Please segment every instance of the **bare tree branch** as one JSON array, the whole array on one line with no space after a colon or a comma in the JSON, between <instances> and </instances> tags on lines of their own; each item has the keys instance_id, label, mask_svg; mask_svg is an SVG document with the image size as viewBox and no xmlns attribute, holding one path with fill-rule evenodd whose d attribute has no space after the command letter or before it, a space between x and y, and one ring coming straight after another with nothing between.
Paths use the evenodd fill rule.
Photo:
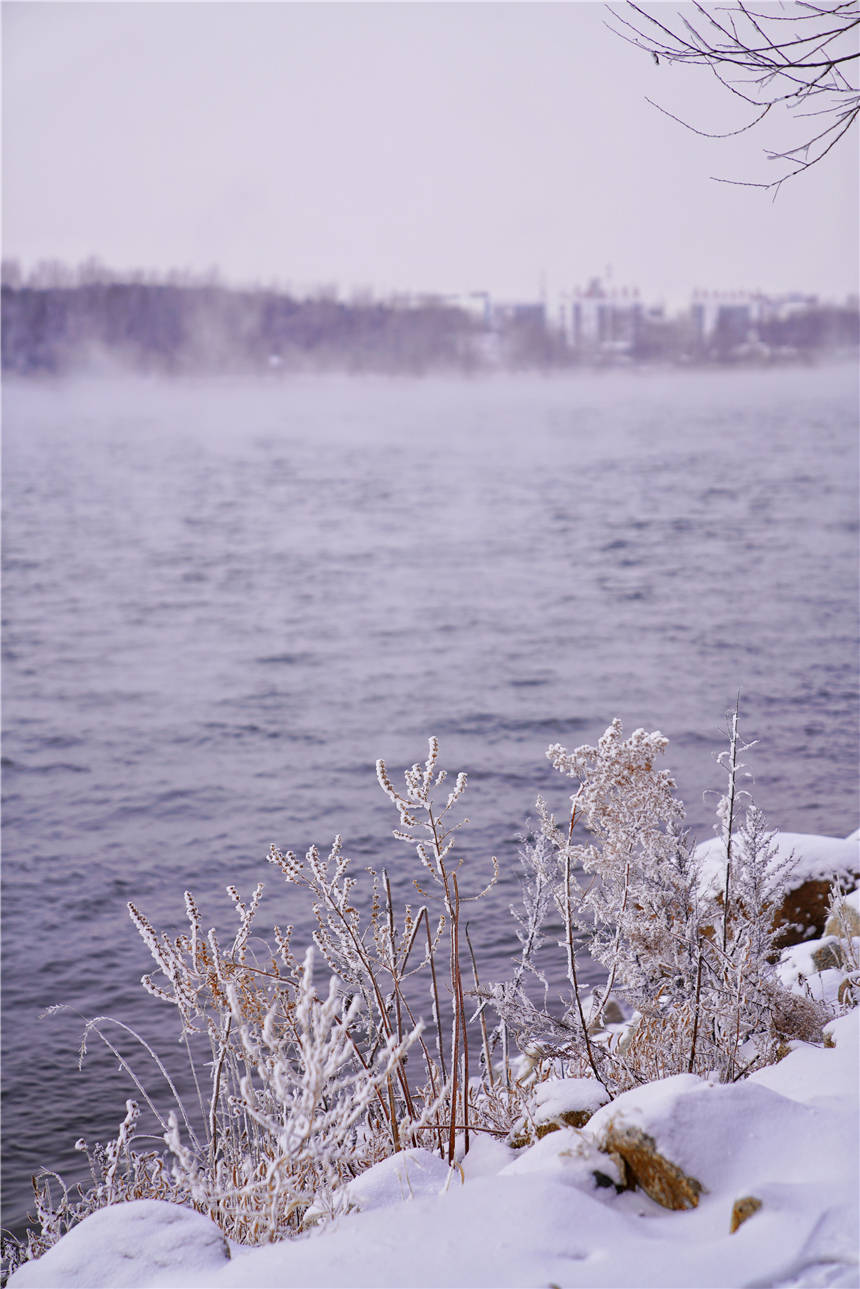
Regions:
<instances>
[{"instance_id":1,"label":"bare tree branch","mask_svg":"<svg viewBox=\"0 0 860 1289\"><path fill-rule=\"evenodd\" d=\"M702 129L648 99L658 110L697 134L712 138L727 138L750 131L776 108L791 117L819 116L825 128L791 148L764 148L767 159L786 162L790 169L777 179L764 182L721 179L717 181L777 190L783 182L819 163L845 135L860 113L860 88L857 83L857 69L860 62L860 7L855 0L828 3L794 0L764 13L741 0L721 5L707 5L698 0L664 21L662 5L658 16L631 0L621 10L610 7L610 29L629 43L651 55L655 61L707 67L728 91L754 109L751 119L739 128L723 132Z\"/></svg>"}]
</instances>

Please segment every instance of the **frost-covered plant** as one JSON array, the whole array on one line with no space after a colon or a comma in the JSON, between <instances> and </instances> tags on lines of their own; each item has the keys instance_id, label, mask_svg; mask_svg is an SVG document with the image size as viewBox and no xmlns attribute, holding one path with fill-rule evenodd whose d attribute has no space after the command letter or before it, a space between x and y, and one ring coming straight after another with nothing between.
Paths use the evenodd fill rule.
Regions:
<instances>
[{"instance_id":1,"label":"frost-covered plant","mask_svg":"<svg viewBox=\"0 0 860 1289\"><path fill-rule=\"evenodd\" d=\"M836 878L831 886L825 936L832 935L835 941L831 950L835 964L842 974L837 993L838 1003L846 1011L860 1002L860 917L857 894L852 895L850 903L840 880Z\"/></svg>"},{"instance_id":2,"label":"frost-covered plant","mask_svg":"<svg viewBox=\"0 0 860 1289\"><path fill-rule=\"evenodd\" d=\"M807 1037L819 1030L825 1015L810 1016L783 986L776 972L774 912L781 902L792 859L780 860L766 818L739 786L745 768L739 756L752 745L740 743L737 712L733 714L728 750L718 758L729 779L717 809L719 834L724 848L722 885L716 890L704 880L695 850L682 826L684 811L670 774L657 764L668 742L660 733L637 730L627 739L617 718L595 746L584 745L571 752L555 744L546 753L556 768L576 781L568 823L561 827L541 800L537 802L543 835L554 855L554 872L545 847L527 849L523 858L530 870L521 925L527 928L526 944L540 941L539 918L546 916L548 885L562 919L570 994L555 1011L534 1005L522 987L522 966L508 983L485 992L526 1053L568 1060L572 1073L591 1072L613 1093L637 1083L688 1070L729 1080L775 1058L785 1037ZM579 944L606 968L606 980L589 1000L584 1000L577 976L576 949ZM606 1008L612 994L625 1002L635 1015L623 1035L605 1028ZM587 829L588 839L574 842L577 823Z\"/></svg>"},{"instance_id":3,"label":"frost-covered plant","mask_svg":"<svg viewBox=\"0 0 860 1289\"><path fill-rule=\"evenodd\" d=\"M554 894L557 883L558 867L556 854L545 831L539 831L534 835L523 838L519 851L521 870L521 907L511 906L510 912L515 922L515 932L520 948L520 954L511 983L514 990L519 989L527 975L533 976L541 985L545 1005L549 988L545 973L537 966L537 955L547 939L545 924L555 905Z\"/></svg>"},{"instance_id":4,"label":"frost-covered plant","mask_svg":"<svg viewBox=\"0 0 860 1289\"><path fill-rule=\"evenodd\" d=\"M697 962L698 892L692 851L678 829L684 813L669 772L656 764L668 741L658 732L636 731L625 740L620 720L614 720L596 746L583 745L571 752L555 744L546 753L556 768L577 781L566 826L559 825L541 799L538 806L543 843L522 856L534 874L527 886L525 923L530 943L538 940L537 918L547 913L547 885L562 921L570 992L560 1015L532 1005L517 978L491 992L495 1005L527 1051L579 1060L579 1071L592 1073L611 1091L635 1080L617 1051L611 1058L606 1046L592 1041L592 1034L603 1026L608 1000L615 993L646 1014L666 1016L672 996L679 991ZM577 944L585 939L590 956L606 968L606 981L585 1006L579 984L576 960ZM574 841L576 824L588 829L588 840Z\"/></svg>"},{"instance_id":5,"label":"frost-covered plant","mask_svg":"<svg viewBox=\"0 0 860 1289\"><path fill-rule=\"evenodd\" d=\"M124 1118L113 1141L90 1146L83 1138L76 1142L76 1149L86 1155L90 1169L91 1185L76 1185L69 1188L55 1172L45 1170L33 1179L34 1202L31 1227L20 1241L3 1234L2 1249L4 1280L22 1263L39 1257L90 1214L107 1205L142 1198L159 1199L181 1204L190 1202L188 1192L175 1185L161 1152L155 1149L141 1151L135 1148L136 1132L140 1111L137 1102L128 1099Z\"/></svg>"},{"instance_id":6,"label":"frost-covered plant","mask_svg":"<svg viewBox=\"0 0 860 1289\"><path fill-rule=\"evenodd\" d=\"M463 861L452 857L456 836L468 820L450 823L449 814L467 789L467 774L460 772L443 805L437 804L433 791L445 782L448 774L438 765L438 740L431 737L424 766L416 764L404 772L404 790L398 791L392 783L383 760L377 760L377 777L381 787L398 811L400 827L394 830L394 836L415 850L418 859L436 892L440 913L439 927L448 929L449 953L449 977L452 1003L451 1030L451 1106L448 1137L448 1160L453 1163L459 1106L466 1150L469 1144L470 1094L469 1038L465 992L460 962L461 946L461 908L464 903L478 901L495 883L498 876L497 860L492 858L492 874L488 883L475 894L461 895L458 874ZM433 967L433 1007L437 1028L438 1053L443 1072L445 1064L439 1009L439 996ZM433 966L433 949L428 945L428 961ZM491 1075L491 1065L484 1066Z\"/></svg>"},{"instance_id":7,"label":"frost-covered plant","mask_svg":"<svg viewBox=\"0 0 860 1289\"><path fill-rule=\"evenodd\" d=\"M165 1139L173 1156L172 1176L176 1185L186 1191L197 1208L210 1214L230 1234L253 1244L276 1239L299 1227L298 1217L312 1204L332 1216L344 1206L343 1185L385 1153L385 1136L368 1132L369 1110L377 1100L382 1111L374 1117L385 1127L387 1112L385 1094L391 1073L417 1038L415 1030L398 1043L391 1039L371 1066L359 1056L351 1031L362 1004L357 994L347 1003L332 977L326 997L319 998L313 984L313 950L307 951L294 998L280 997L262 1018L249 1014L242 993L233 982L228 987L230 1014L246 1070L239 1080L239 1092L229 1097L230 1108L253 1127L243 1155L219 1151L214 1168L184 1143L175 1114L171 1116Z\"/></svg>"},{"instance_id":8,"label":"frost-covered plant","mask_svg":"<svg viewBox=\"0 0 860 1289\"><path fill-rule=\"evenodd\" d=\"M453 1160L456 1134L461 1129L468 1139L470 1120L470 1067L466 996L461 967L462 944L461 907L478 898L495 882L495 868L488 887L473 895L462 895L458 881L462 860L452 857L457 835L467 821L452 822L452 813L467 788L467 775L459 773L452 788L437 802L436 793L448 777L440 765L437 739L430 739L427 760L404 771L404 788L396 789L382 760L377 763L377 780L398 811L399 825L393 835L415 850L425 888L414 882L426 902L416 913L408 904L399 918L395 913L388 874L371 871L370 916L364 917L355 877L338 837L327 859L312 847L303 861L272 846L268 858L291 884L302 886L311 893L316 924L314 940L343 987L362 997L363 1044L368 1052L403 1038L408 1026L415 1029L414 990L406 984L423 972L429 986L435 1042L435 1056L419 1032L416 1039L424 1059L424 1081L417 1086L409 1080L403 1061L393 1069L388 1101L392 1149L432 1128L438 1144L444 1129L448 1159ZM447 984L450 991L450 1041L446 1038L436 953L444 935L448 947Z\"/></svg>"},{"instance_id":9,"label":"frost-covered plant","mask_svg":"<svg viewBox=\"0 0 860 1289\"><path fill-rule=\"evenodd\" d=\"M579 783L572 797L571 821L581 818L593 840L574 846L569 838L561 848L579 870L597 878L578 894L579 920L589 925L589 953L607 968L607 979L594 1004L594 1016L598 1019L612 990L621 991L635 1001L643 985L649 988L655 968L663 975L661 955L676 902L677 882L665 880L677 862L680 844L673 827L684 818L684 807L675 795L675 783L668 771L656 766L668 742L659 731L650 734L640 728L624 740L621 722L616 718L594 748L585 744L571 752L556 744L546 754L556 768Z\"/></svg>"},{"instance_id":10,"label":"frost-covered plant","mask_svg":"<svg viewBox=\"0 0 860 1289\"><path fill-rule=\"evenodd\" d=\"M752 801L746 807L740 828L733 833L733 847L724 888L720 937L707 945L708 976L714 996L712 1027L714 1059L722 1077L731 1079L751 1066L771 1061L783 1038L791 1036L791 1001L775 970L777 929L773 915L782 901L794 857L780 859L774 836L762 811ZM726 798L722 799L721 821L727 814Z\"/></svg>"},{"instance_id":11,"label":"frost-covered plant","mask_svg":"<svg viewBox=\"0 0 860 1289\"><path fill-rule=\"evenodd\" d=\"M784 899L795 860L793 855L780 857L775 832L741 783L752 778L741 757L756 744L741 740L738 707L730 714L727 748L716 759L726 775L726 787L718 802L716 831L720 841L719 864L708 886L718 905L711 932L703 941L704 982L703 995L708 1021L700 1039L714 1070L721 1078L731 1080L775 1059L787 1040L799 1038L821 1042L821 1026L829 1017L826 1008L795 996L784 984L777 970L780 927L776 915Z\"/></svg>"},{"instance_id":12,"label":"frost-covered plant","mask_svg":"<svg viewBox=\"0 0 860 1289\"><path fill-rule=\"evenodd\" d=\"M359 879L338 837L326 856L313 846L302 860L273 846L267 857L289 883L311 892L315 921L314 940L332 974L326 992L316 994L309 951L301 964L290 950L291 929L272 928L272 947L252 935L262 896L261 883L246 904L233 886L227 888L239 922L232 940L223 946L214 930L204 931L198 906L189 891L184 898L188 930L174 938L158 932L133 904L128 911L156 966L141 982L150 995L174 1008L189 1060L198 1105L186 1106L160 1057L128 1027L104 1017L87 1023L84 1037L96 1033L128 1072L159 1129L166 1151L141 1151L137 1103L131 1103L115 1143L86 1149L93 1177L93 1187L53 1202L46 1184L36 1197L41 1233L12 1251L13 1260L39 1254L77 1221L102 1205L143 1196L172 1199L208 1214L234 1239L255 1243L298 1233L308 1210L316 1223L343 1211L348 1181L381 1158L408 1145L430 1145L453 1162L457 1139L477 1130L504 1135L521 1105L517 1092L497 1086L489 1057L485 1020L483 1079L473 1077L469 1061L470 1028L461 960L468 945L476 987L479 972L460 918L462 905L482 895L460 893L461 861L452 852L463 821L453 823L453 811L467 787L463 773L437 803L436 793L446 779L433 738L426 762L405 771L403 790L394 788L383 761L376 766L379 782L398 810L397 838L415 848L426 902L415 914L408 905L397 913L387 872L370 870L369 899L361 899ZM167 1086L173 1106L164 1112L108 1031L114 1025L141 1045ZM429 987L435 1036L435 1056L414 1013L415 982L423 977ZM411 1049L424 1057L408 1075L406 1058ZM440 944L447 944L447 971L436 966ZM446 1036L445 982L450 996Z\"/></svg>"}]
</instances>

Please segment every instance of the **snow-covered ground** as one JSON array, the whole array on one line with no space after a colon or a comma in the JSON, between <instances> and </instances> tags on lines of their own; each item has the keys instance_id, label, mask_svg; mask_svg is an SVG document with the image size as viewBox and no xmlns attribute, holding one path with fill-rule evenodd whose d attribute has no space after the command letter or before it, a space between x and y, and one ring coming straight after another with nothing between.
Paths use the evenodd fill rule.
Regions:
<instances>
[{"instance_id":1,"label":"snow-covered ground","mask_svg":"<svg viewBox=\"0 0 860 1289\"><path fill-rule=\"evenodd\" d=\"M782 1061L734 1084L716 1084L686 1073L640 1087L601 1106L602 1097L592 1098L593 1116L583 1128L562 1127L519 1151L480 1135L461 1164L451 1170L438 1156L417 1148L388 1158L351 1183L352 1212L302 1238L255 1249L232 1244L206 1217L160 1201L136 1201L95 1212L37 1261L23 1265L10 1279L10 1289L121 1289L125 1286L217 1289L301 1286L651 1286L656 1287L857 1286L860 1281L858 1190L860 1007L827 1024L828 1047L795 1041ZM622 1190L617 1158L603 1149L624 1133L638 1135L698 1199L696 1206L676 1211L661 1207L641 1189ZM542 1119L589 1094L588 1080L561 1080L541 1086ZM815 944L786 954L786 969L808 975ZM813 974L807 983L826 997L825 983Z\"/></svg>"}]
</instances>

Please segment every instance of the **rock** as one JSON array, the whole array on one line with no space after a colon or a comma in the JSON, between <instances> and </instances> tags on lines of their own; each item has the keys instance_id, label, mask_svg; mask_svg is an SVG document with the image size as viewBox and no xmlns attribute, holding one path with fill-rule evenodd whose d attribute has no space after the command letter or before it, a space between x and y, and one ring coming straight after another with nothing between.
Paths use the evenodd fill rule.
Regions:
<instances>
[{"instance_id":1,"label":"rock","mask_svg":"<svg viewBox=\"0 0 860 1289\"><path fill-rule=\"evenodd\" d=\"M535 1130L537 1139L540 1140L550 1133L559 1131L561 1125L554 1121L550 1122L537 1124Z\"/></svg>"},{"instance_id":2,"label":"rock","mask_svg":"<svg viewBox=\"0 0 860 1289\"><path fill-rule=\"evenodd\" d=\"M794 889L787 892L780 906L774 913L774 925L778 932L774 947L778 950L821 936L827 920L831 886L831 882L826 879L811 879L803 882Z\"/></svg>"},{"instance_id":3,"label":"rock","mask_svg":"<svg viewBox=\"0 0 860 1289\"><path fill-rule=\"evenodd\" d=\"M536 1134L539 1138L564 1126L580 1128L586 1124L595 1112L609 1101L609 1095L604 1087L593 1077L549 1079L538 1086L535 1092L535 1112Z\"/></svg>"},{"instance_id":4,"label":"rock","mask_svg":"<svg viewBox=\"0 0 860 1289\"><path fill-rule=\"evenodd\" d=\"M857 985L850 977L846 977L839 986L837 994L838 1001L841 1006L850 1008L857 1007L860 1002L860 993ZM825 1035L825 1040L830 1036Z\"/></svg>"},{"instance_id":5,"label":"rock","mask_svg":"<svg viewBox=\"0 0 860 1289\"><path fill-rule=\"evenodd\" d=\"M610 997L605 1004L603 1015L604 1021L608 1024L620 1024L624 1022L625 1016L621 1007L615 999Z\"/></svg>"},{"instance_id":6,"label":"rock","mask_svg":"<svg viewBox=\"0 0 860 1289\"><path fill-rule=\"evenodd\" d=\"M840 941L832 934L823 938L811 954L812 963L816 971L820 972L832 968L841 968L843 964L843 955Z\"/></svg>"},{"instance_id":7,"label":"rock","mask_svg":"<svg viewBox=\"0 0 860 1289\"><path fill-rule=\"evenodd\" d=\"M626 1018L621 1006L615 998L610 996L604 1004L600 1017L592 1019L588 1026L589 1035L599 1034L609 1026L623 1024ZM597 1000L597 995L592 992L582 999L583 1010L586 1015L590 1015Z\"/></svg>"},{"instance_id":8,"label":"rock","mask_svg":"<svg viewBox=\"0 0 860 1289\"><path fill-rule=\"evenodd\" d=\"M594 1112L590 1110L582 1110L578 1111L566 1111L549 1121L537 1123L535 1129L536 1139L541 1139L548 1134L566 1126L577 1128L584 1127L590 1120Z\"/></svg>"},{"instance_id":9,"label":"rock","mask_svg":"<svg viewBox=\"0 0 860 1289\"><path fill-rule=\"evenodd\" d=\"M803 834L777 833L775 862L792 861L790 887L778 909L774 913L774 924L778 931L777 950L822 936L827 921L832 879L836 876L850 888L860 879L860 855L857 838L842 839ZM722 894L725 884L725 855L722 840L715 838L696 847L696 857L701 866L701 890L722 905Z\"/></svg>"},{"instance_id":10,"label":"rock","mask_svg":"<svg viewBox=\"0 0 860 1289\"><path fill-rule=\"evenodd\" d=\"M629 1178L662 1207L677 1211L691 1209L697 1207L702 1189L701 1183L660 1154L652 1137L640 1129L624 1123L613 1124L609 1127L601 1143L602 1148L611 1156L617 1154L624 1162Z\"/></svg>"},{"instance_id":11,"label":"rock","mask_svg":"<svg viewBox=\"0 0 860 1289\"><path fill-rule=\"evenodd\" d=\"M584 1126L590 1119L595 1111L591 1110L569 1110L561 1113L560 1118L562 1124L567 1126L579 1128Z\"/></svg>"},{"instance_id":12,"label":"rock","mask_svg":"<svg viewBox=\"0 0 860 1289\"><path fill-rule=\"evenodd\" d=\"M826 1007L812 998L782 990L772 992L770 1010L772 1034L785 1041L799 1040L819 1045L824 1042L823 1026L828 1018Z\"/></svg>"},{"instance_id":13,"label":"rock","mask_svg":"<svg viewBox=\"0 0 860 1289\"><path fill-rule=\"evenodd\" d=\"M746 1196L735 1201L732 1212L730 1226L730 1234L735 1233L744 1222L762 1208L762 1201L754 1196Z\"/></svg>"},{"instance_id":14,"label":"rock","mask_svg":"<svg viewBox=\"0 0 860 1289\"><path fill-rule=\"evenodd\" d=\"M565 1183L603 1198L609 1198L626 1188L626 1169L622 1160L603 1151L585 1134L576 1129L565 1128L536 1142L517 1159L504 1168L501 1175L510 1176L551 1173Z\"/></svg>"}]
</instances>

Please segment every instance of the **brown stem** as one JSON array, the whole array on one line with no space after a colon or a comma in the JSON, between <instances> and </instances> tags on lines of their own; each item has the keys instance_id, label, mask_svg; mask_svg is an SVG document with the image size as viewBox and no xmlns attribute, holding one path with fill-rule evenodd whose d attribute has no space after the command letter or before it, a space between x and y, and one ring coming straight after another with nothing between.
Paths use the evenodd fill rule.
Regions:
<instances>
[{"instance_id":1,"label":"brown stem","mask_svg":"<svg viewBox=\"0 0 860 1289\"><path fill-rule=\"evenodd\" d=\"M425 907L422 911L424 916L427 939L429 961L431 973L431 983L434 1005L434 1014L436 1022L437 1040L437 1047L443 1082L447 1080L447 1072L444 1055L444 1048L437 977L435 968L434 951L429 923L429 916Z\"/></svg>"},{"instance_id":2,"label":"brown stem","mask_svg":"<svg viewBox=\"0 0 860 1289\"><path fill-rule=\"evenodd\" d=\"M392 965L392 977L395 987L395 999L398 1043L402 1042L403 1036L401 1007L397 973L395 939L395 924L390 882L387 871L383 869L383 881L385 886Z\"/></svg>"},{"instance_id":3,"label":"brown stem","mask_svg":"<svg viewBox=\"0 0 860 1289\"><path fill-rule=\"evenodd\" d=\"M453 881L455 900L455 913L454 964L457 993L457 1009L462 1030L463 1052L463 1109L464 1131L464 1152L468 1154L469 1146L469 1045L464 992L459 960L459 939L460 897L457 877L454 873Z\"/></svg>"},{"instance_id":4,"label":"brown stem","mask_svg":"<svg viewBox=\"0 0 860 1289\"><path fill-rule=\"evenodd\" d=\"M448 1163L453 1165L455 1149L455 1122L458 1091L460 1024L456 966L457 944L457 921L454 909L452 907L450 933L451 937L450 954L450 966L452 997L454 1013L452 1036L452 1054L451 1115L449 1128Z\"/></svg>"},{"instance_id":5,"label":"brown stem","mask_svg":"<svg viewBox=\"0 0 860 1289\"><path fill-rule=\"evenodd\" d=\"M483 1005L480 1010L480 1020L485 1067L490 1088L494 1088L494 1079L487 1027ZM465 923L465 934L471 960L476 993L480 991L480 986L475 955L469 933L469 924Z\"/></svg>"},{"instance_id":6,"label":"brown stem","mask_svg":"<svg viewBox=\"0 0 860 1289\"><path fill-rule=\"evenodd\" d=\"M697 966L695 1000L694 1017L691 1047L688 1065L688 1072L692 1073L694 1069L699 1021L702 971L702 958L701 945L700 941L697 945Z\"/></svg>"},{"instance_id":7,"label":"brown stem","mask_svg":"<svg viewBox=\"0 0 860 1289\"><path fill-rule=\"evenodd\" d=\"M397 1121L396 1104L391 1076L389 1075L387 1079L387 1083L389 1100L389 1111L393 1142L395 1152L399 1152L402 1148L400 1142Z\"/></svg>"},{"instance_id":8,"label":"brown stem","mask_svg":"<svg viewBox=\"0 0 860 1289\"><path fill-rule=\"evenodd\" d=\"M213 1074L213 1081L212 1096L210 1104L210 1165L214 1179L217 1155L218 1133L217 1108L220 1095L220 1088L222 1073L227 1051L228 1040L231 1028L232 1016L228 1015L217 1061Z\"/></svg>"},{"instance_id":9,"label":"brown stem","mask_svg":"<svg viewBox=\"0 0 860 1289\"><path fill-rule=\"evenodd\" d=\"M576 807L574 803L570 821L568 841L565 853L565 915L569 971L582 1029L588 1059L595 1077L612 1100L612 1094L600 1074L593 1051L584 1014L576 969L576 958L573 935L570 884L571 876L570 842L576 815Z\"/></svg>"},{"instance_id":10,"label":"brown stem","mask_svg":"<svg viewBox=\"0 0 860 1289\"><path fill-rule=\"evenodd\" d=\"M729 799L728 810L726 848L726 873L724 893L724 907L722 945L723 953L726 953L729 918L729 907L735 800L735 784L737 771L738 715L739 702L732 716L730 747Z\"/></svg>"}]
</instances>

